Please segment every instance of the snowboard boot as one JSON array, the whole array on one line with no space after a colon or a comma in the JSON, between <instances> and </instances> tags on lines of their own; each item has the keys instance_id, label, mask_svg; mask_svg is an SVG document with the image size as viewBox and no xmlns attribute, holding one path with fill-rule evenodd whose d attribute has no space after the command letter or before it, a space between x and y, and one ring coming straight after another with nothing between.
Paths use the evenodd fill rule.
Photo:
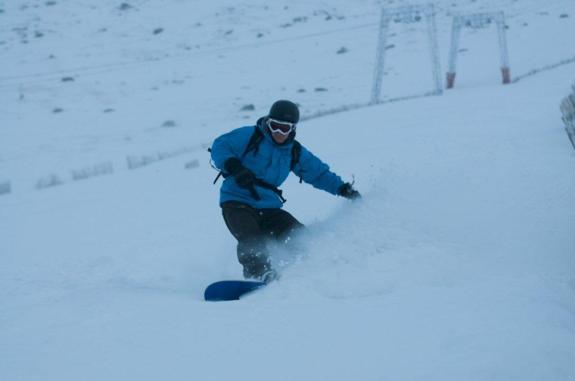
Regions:
<instances>
[{"instance_id":1,"label":"snowboard boot","mask_svg":"<svg viewBox=\"0 0 575 381\"><path fill-rule=\"evenodd\" d=\"M271 267L268 256L262 253L251 253L247 255L245 254L239 256L239 260L243 267L243 274L246 279L253 279L260 280L264 275L272 270Z\"/></svg>"},{"instance_id":2,"label":"snowboard boot","mask_svg":"<svg viewBox=\"0 0 575 381\"><path fill-rule=\"evenodd\" d=\"M279 279L279 275L278 274L275 270L271 269L269 270L259 277L260 280L266 284L268 284L271 282Z\"/></svg>"}]
</instances>

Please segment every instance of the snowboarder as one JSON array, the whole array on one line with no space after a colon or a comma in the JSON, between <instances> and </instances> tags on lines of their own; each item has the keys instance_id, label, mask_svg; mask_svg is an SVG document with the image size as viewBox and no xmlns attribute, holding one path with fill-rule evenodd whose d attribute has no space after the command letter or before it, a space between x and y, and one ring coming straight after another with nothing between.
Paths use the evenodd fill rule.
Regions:
<instances>
[{"instance_id":1,"label":"snowboarder","mask_svg":"<svg viewBox=\"0 0 575 381\"><path fill-rule=\"evenodd\" d=\"M216 138L211 148L211 156L214 164L225 178L220 190L220 204L226 226L237 240L237 256L243 267L244 277L268 282L277 278L277 272L272 268L265 242L270 239L287 242L296 231L304 226L296 218L282 208L285 200L279 187L292 171L304 181L319 189L350 199L360 198L359 192L353 188L353 184L344 181L330 170L328 166L295 140L296 128L299 118L299 109L292 101L279 100L272 105L268 115L260 118L254 126L240 127Z\"/></svg>"}]
</instances>

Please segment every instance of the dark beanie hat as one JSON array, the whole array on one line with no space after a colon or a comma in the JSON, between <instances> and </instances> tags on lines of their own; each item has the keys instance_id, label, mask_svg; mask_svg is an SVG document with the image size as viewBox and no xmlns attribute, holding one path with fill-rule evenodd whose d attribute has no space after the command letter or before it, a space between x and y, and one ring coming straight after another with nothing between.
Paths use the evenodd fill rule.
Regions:
<instances>
[{"instance_id":1,"label":"dark beanie hat","mask_svg":"<svg viewBox=\"0 0 575 381\"><path fill-rule=\"evenodd\" d=\"M269 118L292 123L298 123L299 119L299 110L296 104L290 101L286 100L277 100L271 107L269 113Z\"/></svg>"}]
</instances>

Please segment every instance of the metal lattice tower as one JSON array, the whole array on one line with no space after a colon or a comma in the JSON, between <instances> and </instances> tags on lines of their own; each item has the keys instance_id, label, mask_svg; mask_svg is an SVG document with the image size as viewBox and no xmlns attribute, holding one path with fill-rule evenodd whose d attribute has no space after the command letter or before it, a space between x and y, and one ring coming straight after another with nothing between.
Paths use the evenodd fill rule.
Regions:
<instances>
[{"instance_id":1,"label":"metal lattice tower","mask_svg":"<svg viewBox=\"0 0 575 381\"><path fill-rule=\"evenodd\" d=\"M371 104L376 104L380 102L381 93L384 70L386 45L389 27L391 22L408 24L420 22L424 20L427 26L427 32L430 49L430 57L432 73L434 81L434 89L431 94L441 94L443 90L441 78L441 73L439 56L437 38L437 32L435 20L435 13L433 4L416 5L387 9L382 9L379 30L379 34L373 83L371 99Z\"/></svg>"},{"instance_id":2,"label":"metal lattice tower","mask_svg":"<svg viewBox=\"0 0 575 381\"><path fill-rule=\"evenodd\" d=\"M456 63L459 46L460 35L463 28L478 29L483 29L488 28L491 24L495 24L497 28L498 40L500 55L502 79L502 84L507 84L511 82L505 25L505 17L503 12L495 12L493 13L480 13L465 15L456 15L453 19L451 39L451 44L449 56L449 66L447 74L447 88L453 88L456 75Z\"/></svg>"}]
</instances>

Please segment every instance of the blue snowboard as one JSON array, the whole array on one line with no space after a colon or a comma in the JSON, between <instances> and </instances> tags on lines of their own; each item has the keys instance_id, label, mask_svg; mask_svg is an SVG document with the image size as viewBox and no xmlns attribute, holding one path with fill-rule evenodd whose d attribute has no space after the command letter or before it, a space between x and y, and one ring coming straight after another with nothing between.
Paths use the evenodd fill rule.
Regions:
<instances>
[{"instance_id":1,"label":"blue snowboard","mask_svg":"<svg viewBox=\"0 0 575 381\"><path fill-rule=\"evenodd\" d=\"M204 293L204 297L206 301L225 301L238 300L243 296L260 288L266 285L266 283L258 281L234 280L229 280L227 281L220 281L210 284L206 289Z\"/></svg>"}]
</instances>

